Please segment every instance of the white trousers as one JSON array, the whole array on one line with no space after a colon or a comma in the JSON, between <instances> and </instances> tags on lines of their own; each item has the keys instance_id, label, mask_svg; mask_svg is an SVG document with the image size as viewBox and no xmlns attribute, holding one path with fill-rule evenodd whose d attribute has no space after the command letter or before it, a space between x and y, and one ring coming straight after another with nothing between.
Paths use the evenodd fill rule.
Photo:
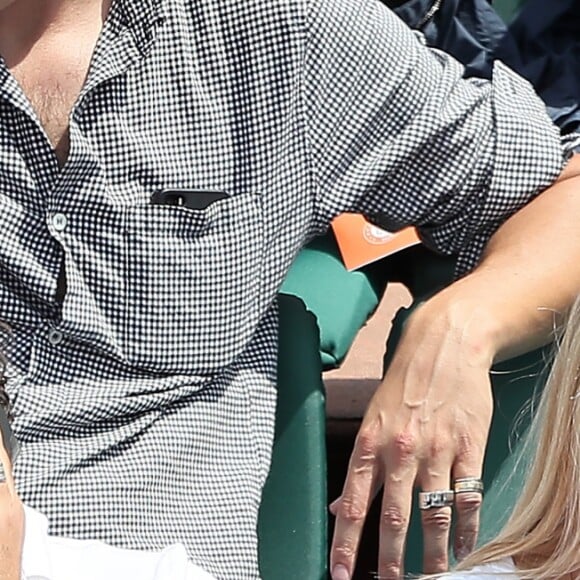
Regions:
<instances>
[{"instance_id":1,"label":"white trousers","mask_svg":"<svg viewBox=\"0 0 580 580\"><path fill-rule=\"evenodd\" d=\"M212 576L188 561L185 549L182 544L174 544L158 552L149 552L116 548L99 541L62 538L48 535L48 519L41 513L25 505L25 534L22 566L24 579L29 580L215 580Z\"/></svg>"}]
</instances>

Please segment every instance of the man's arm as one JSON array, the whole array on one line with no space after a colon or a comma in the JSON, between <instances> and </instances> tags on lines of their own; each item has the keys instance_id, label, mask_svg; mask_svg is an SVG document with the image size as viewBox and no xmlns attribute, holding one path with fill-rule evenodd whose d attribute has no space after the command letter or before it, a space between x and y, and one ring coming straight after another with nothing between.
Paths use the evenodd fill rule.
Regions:
<instances>
[{"instance_id":1,"label":"man's arm","mask_svg":"<svg viewBox=\"0 0 580 580\"><path fill-rule=\"evenodd\" d=\"M335 580L350 578L353 570L361 529L371 501L381 485L385 486L382 508L379 560L380 578L400 578L402 562L414 484L425 490L448 490L456 477L480 477L492 410L492 396L488 376L492 361L528 350L549 340L554 327L580 290L580 156L575 156L555 184L505 223L490 240L480 264L472 273L442 291L417 309L408 322L403 337L387 375L371 401L356 442L343 495L334 505L337 521L331 557L331 568ZM422 511L425 536L425 572L438 572L447 569L447 545L451 520L451 509ZM481 497L477 494L461 494L456 501L455 550L459 558L472 548L476 540Z\"/></svg>"},{"instance_id":2,"label":"man's arm","mask_svg":"<svg viewBox=\"0 0 580 580\"><path fill-rule=\"evenodd\" d=\"M16 492L11 469L11 463L4 447L0 441L0 580L21 580L21 565L24 531L24 513L23 506Z\"/></svg>"},{"instance_id":3,"label":"man's arm","mask_svg":"<svg viewBox=\"0 0 580 580\"><path fill-rule=\"evenodd\" d=\"M474 265L489 237L505 219L554 182L561 172L569 145L563 145L558 128L550 121L543 104L529 84L500 63L495 64L491 83L477 79L463 80L464 69L451 57L423 46L411 30L376 0L311 0L303 79L305 121L316 188L314 227L322 232L336 215L349 210L377 217L391 232L409 225L418 226L427 244L446 254L458 254L458 268L463 272Z\"/></svg>"}]
</instances>

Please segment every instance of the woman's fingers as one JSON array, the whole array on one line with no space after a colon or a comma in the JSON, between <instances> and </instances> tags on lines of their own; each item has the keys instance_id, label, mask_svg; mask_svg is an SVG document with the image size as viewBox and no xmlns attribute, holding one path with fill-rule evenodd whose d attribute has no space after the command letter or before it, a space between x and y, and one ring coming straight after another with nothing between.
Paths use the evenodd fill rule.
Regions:
<instances>
[{"instance_id":1,"label":"woman's fingers","mask_svg":"<svg viewBox=\"0 0 580 580\"><path fill-rule=\"evenodd\" d=\"M446 453L430 457L422 468L419 480L420 487L419 498L419 506L423 530L424 545L423 560L423 571L428 574L434 574L445 572L448 568L448 548L453 514L454 494L450 486L450 474L453 457L447 448Z\"/></svg>"},{"instance_id":2,"label":"woman's fingers","mask_svg":"<svg viewBox=\"0 0 580 580\"><path fill-rule=\"evenodd\" d=\"M479 510L474 498L467 495L459 498L457 508L452 491L454 477L476 477L480 474L493 406L489 375L492 354L488 344L479 336L480 320L471 308L452 309L448 316L431 312L433 300L416 310L408 321L402 340L386 375L370 402L359 433L340 503L336 505L337 519L331 557L333 580L351 580L362 529L377 483L384 483L379 545L379 576L388 580L400 578L404 572L402 564L414 484L424 492L444 492L427 496L430 502L421 513L425 543L424 562L425 572L442 572L447 569L449 538L454 509L457 509L459 532L457 541L460 555L473 546L477 532Z\"/></svg>"},{"instance_id":3,"label":"woman's fingers","mask_svg":"<svg viewBox=\"0 0 580 580\"><path fill-rule=\"evenodd\" d=\"M469 453L459 453L453 470L455 495L455 524L453 546L454 556L459 561L465 558L476 546L479 531L480 513L483 497L483 483L481 479L482 468L484 457L484 448L472 448Z\"/></svg>"},{"instance_id":4,"label":"woman's fingers","mask_svg":"<svg viewBox=\"0 0 580 580\"><path fill-rule=\"evenodd\" d=\"M411 511L413 491L417 465L412 439L406 434L394 438L393 445L388 453L388 465L386 469L380 518L379 541L379 560L378 564L379 578L387 580L397 580L402 577L405 546Z\"/></svg>"},{"instance_id":5,"label":"woman's fingers","mask_svg":"<svg viewBox=\"0 0 580 580\"><path fill-rule=\"evenodd\" d=\"M341 497L331 505L331 509L336 516L335 530L330 557L331 576L333 580L349 580L353 574L360 540L365 520L372 502L376 494L379 480L380 468L378 434L372 430L361 430L357 437L350 461L347 477Z\"/></svg>"}]
</instances>

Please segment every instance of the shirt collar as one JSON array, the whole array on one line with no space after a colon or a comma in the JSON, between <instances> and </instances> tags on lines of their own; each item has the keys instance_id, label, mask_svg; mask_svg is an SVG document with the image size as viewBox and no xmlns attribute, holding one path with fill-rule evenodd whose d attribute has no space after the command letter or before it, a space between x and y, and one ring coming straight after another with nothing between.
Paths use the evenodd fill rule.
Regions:
<instances>
[{"instance_id":1,"label":"shirt collar","mask_svg":"<svg viewBox=\"0 0 580 580\"><path fill-rule=\"evenodd\" d=\"M137 47L141 53L146 53L149 49L154 39L157 25L164 20L166 16L165 9L165 0L118 0L120 11L127 27L133 34Z\"/></svg>"}]
</instances>

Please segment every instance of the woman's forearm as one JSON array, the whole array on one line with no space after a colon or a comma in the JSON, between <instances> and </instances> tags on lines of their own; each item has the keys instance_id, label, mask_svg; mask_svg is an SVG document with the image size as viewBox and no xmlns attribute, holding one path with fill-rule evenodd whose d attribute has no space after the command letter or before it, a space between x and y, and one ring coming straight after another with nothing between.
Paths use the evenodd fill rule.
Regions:
<instances>
[{"instance_id":1,"label":"woman's forearm","mask_svg":"<svg viewBox=\"0 0 580 580\"><path fill-rule=\"evenodd\" d=\"M576 156L564 171L559 181L506 222L490 240L480 264L472 273L443 291L426 304L426 311L420 314L432 314L434 309L447 311L450 325L458 324L466 333L472 333L474 348L489 350L489 356L497 360L510 357L550 341L555 326L580 290L580 228L578 224L580 217L580 156Z\"/></svg>"}]
</instances>

